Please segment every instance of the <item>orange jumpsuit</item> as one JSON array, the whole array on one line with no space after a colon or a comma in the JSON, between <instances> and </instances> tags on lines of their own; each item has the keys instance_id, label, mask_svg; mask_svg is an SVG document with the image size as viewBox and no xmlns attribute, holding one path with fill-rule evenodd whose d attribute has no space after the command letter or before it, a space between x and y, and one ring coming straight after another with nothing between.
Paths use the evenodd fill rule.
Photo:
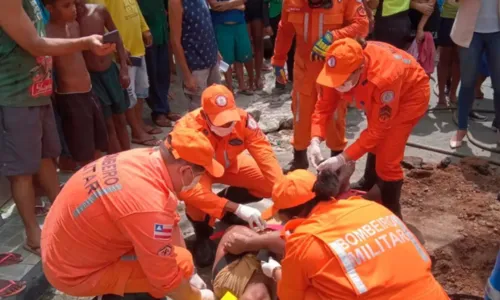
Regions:
<instances>
[{"instance_id":1,"label":"orange jumpsuit","mask_svg":"<svg viewBox=\"0 0 500 300\"><path fill-rule=\"evenodd\" d=\"M237 122L231 134L224 137L220 137L212 133L206 120L202 114L201 108L187 114L176 123L175 127L189 127L203 132L209 139L216 153L216 160L226 168L223 177L215 178L206 173L202 177L199 183L193 189L180 193L179 198L186 202L186 212L193 221L205 221L207 213L210 217L221 219L228 200L217 195L212 190L212 184L219 183L248 189L251 195L261 198L271 197L272 188L276 180L282 176L282 171L269 142L255 121L245 110L237 108L241 117L241 121ZM243 153L247 149L250 155Z\"/></svg>"},{"instance_id":2,"label":"orange jumpsuit","mask_svg":"<svg viewBox=\"0 0 500 300\"><path fill-rule=\"evenodd\" d=\"M431 260L424 248L401 220L384 207L374 202L357 197L352 197L347 200L324 202L317 205L307 219L294 219L286 224L282 235L285 240L285 256L281 263L282 267L282 278L278 283L278 298L290 300L328 300L332 299L355 300L405 300L409 299L430 300L441 300L450 299L431 273Z\"/></svg>"},{"instance_id":3,"label":"orange jumpsuit","mask_svg":"<svg viewBox=\"0 0 500 300\"><path fill-rule=\"evenodd\" d=\"M314 62L310 60L311 51L316 42L328 31L332 32L334 40L347 37L365 37L368 33L369 22L362 1L352 0L332 0L334 6L330 9L311 9L306 0L284 0L281 19L278 29L275 46L275 51L272 60L272 64L278 66L284 66L294 35L296 39L296 48L294 60L294 77L292 97L292 110L294 117L294 134L292 142L296 150L306 150L310 143L311 137L311 119L318 96L316 88L316 79L323 67L324 63L320 61ZM345 139L345 120L346 106L339 107L337 116L330 115L326 139L326 144L332 151L342 151L347 143Z\"/></svg>"},{"instance_id":4,"label":"orange jumpsuit","mask_svg":"<svg viewBox=\"0 0 500 300\"><path fill-rule=\"evenodd\" d=\"M45 221L41 241L43 270L48 280L57 289L74 296L93 296L106 294L149 293L156 298L161 298L177 287L184 278L189 279L194 272L192 257L188 250L179 246L182 236L177 225L179 217L176 211L178 201L172 190L172 182L159 152L151 149L138 149L106 156L87 165L72 176L56 199Z\"/></svg>"},{"instance_id":5,"label":"orange jumpsuit","mask_svg":"<svg viewBox=\"0 0 500 300\"><path fill-rule=\"evenodd\" d=\"M368 152L376 154L376 173L383 181L394 181L403 179L403 172L399 164L403 158L407 140L413 128L425 114L428 108L430 97L429 79L424 70L412 56L406 52L388 44L377 42L368 42L364 50L365 60L365 71L360 77L358 85L349 92L345 94L343 99L349 98L356 102L357 107L365 111L368 123L368 128L362 132L358 139L343 152L352 160L357 160ZM323 97L317 102L314 114L312 118L312 136L317 136L323 138L327 136L326 128L328 120L339 104L347 102L341 98L341 94L334 89L322 86Z\"/></svg>"}]
</instances>

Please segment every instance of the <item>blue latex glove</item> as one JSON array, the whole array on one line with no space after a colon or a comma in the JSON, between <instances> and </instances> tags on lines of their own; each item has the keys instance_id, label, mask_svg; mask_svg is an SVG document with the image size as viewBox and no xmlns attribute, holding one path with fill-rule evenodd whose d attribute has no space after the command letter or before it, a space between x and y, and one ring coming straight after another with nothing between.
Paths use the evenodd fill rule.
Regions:
<instances>
[{"instance_id":1,"label":"blue latex glove","mask_svg":"<svg viewBox=\"0 0 500 300\"><path fill-rule=\"evenodd\" d=\"M284 67L276 66L274 66L276 81L281 84L285 85L287 82L287 78L286 73L284 69Z\"/></svg>"},{"instance_id":2,"label":"blue latex glove","mask_svg":"<svg viewBox=\"0 0 500 300\"><path fill-rule=\"evenodd\" d=\"M326 52L329 47L333 42L334 38L332 33L328 31L314 44L310 57L311 61L324 61Z\"/></svg>"}]
</instances>

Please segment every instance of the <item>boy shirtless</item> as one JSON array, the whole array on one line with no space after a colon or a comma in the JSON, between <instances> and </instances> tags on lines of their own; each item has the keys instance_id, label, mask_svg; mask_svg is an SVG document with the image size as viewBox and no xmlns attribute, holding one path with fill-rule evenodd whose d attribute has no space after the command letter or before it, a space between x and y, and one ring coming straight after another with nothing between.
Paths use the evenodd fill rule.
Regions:
<instances>
[{"instance_id":1,"label":"boy shirtless","mask_svg":"<svg viewBox=\"0 0 500 300\"><path fill-rule=\"evenodd\" d=\"M91 79L93 92L99 98L102 108L107 128L109 145L108 150L109 153L115 153L130 149L130 140L126 125L126 119L124 114L131 103L122 90L129 86L130 82L128 73L127 58L128 57L121 41L117 44L119 68L113 61L111 55L105 56L97 56L89 51L84 51L83 54ZM85 0L76 0L75 3L77 11L77 19L82 36L87 36L95 34L104 34L106 29L109 32L117 30L109 13L103 5L87 4Z\"/></svg>"},{"instance_id":2,"label":"boy shirtless","mask_svg":"<svg viewBox=\"0 0 500 300\"><path fill-rule=\"evenodd\" d=\"M63 133L68 145L71 155L75 161L83 165L93 161L98 155L98 151L107 151L108 144L106 128L99 104L91 89L91 82L82 53L76 52L72 54L54 57L54 62L56 77L55 105L60 114L62 123ZM43 0L50 13L50 23L46 26L47 36L55 38L80 38L80 29L76 19L76 9L74 0Z\"/></svg>"}]
</instances>

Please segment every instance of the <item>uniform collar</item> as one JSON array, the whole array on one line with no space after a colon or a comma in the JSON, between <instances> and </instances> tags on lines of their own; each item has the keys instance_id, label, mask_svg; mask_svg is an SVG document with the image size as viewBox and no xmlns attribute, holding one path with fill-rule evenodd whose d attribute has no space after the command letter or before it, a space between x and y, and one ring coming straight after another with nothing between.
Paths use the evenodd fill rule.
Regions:
<instances>
[{"instance_id":1,"label":"uniform collar","mask_svg":"<svg viewBox=\"0 0 500 300\"><path fill-rule=\"evenodd\" d=\"M155 147L151 149L150 158L150 162L153 167L154 171L160 174L165 183L170 191L174 192L173 185L170 175L163 159L161 155L160 150L156 147Z\"/></svg>"}]
</instances>

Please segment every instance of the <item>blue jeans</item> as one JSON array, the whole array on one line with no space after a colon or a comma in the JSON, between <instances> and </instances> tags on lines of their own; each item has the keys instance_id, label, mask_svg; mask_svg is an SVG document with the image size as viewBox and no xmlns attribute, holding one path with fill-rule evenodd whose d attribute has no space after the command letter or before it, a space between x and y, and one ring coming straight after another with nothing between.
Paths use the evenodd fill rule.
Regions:
<instances>
[{"instance_id":1,"label":"blue jeans","mask_svg":"<svg viewBox=\"0 0 500 300\"><path fill-rule=\"evenodd\" d=\"M500 121L500 31L493 33L474 33L470 46L467 48L459 47L461 85L459 93L458 104L458 123L459 130L466 130L468 126L468 115L472 107L473 101L475 97L475 85L482 61L482 56L485 52L491 75L491 80L494 92L495 119Z\"/></svg>"},{"instance_id":2,"label":"blue jeans","mask_svg":"<svg viewBox=\"0 0 500 300\"><path fill-rule=\"evenodd\" d=\"M152 110L152 114L153 118L161 114L168 114L170 111L168 96L170 85L170 70L169 59L168 44L166 43L162 45L153 45L147 48L146 49L146 62L149 81L149 96L146 100L148 105Z\"/></svg>"}]
</instances>

